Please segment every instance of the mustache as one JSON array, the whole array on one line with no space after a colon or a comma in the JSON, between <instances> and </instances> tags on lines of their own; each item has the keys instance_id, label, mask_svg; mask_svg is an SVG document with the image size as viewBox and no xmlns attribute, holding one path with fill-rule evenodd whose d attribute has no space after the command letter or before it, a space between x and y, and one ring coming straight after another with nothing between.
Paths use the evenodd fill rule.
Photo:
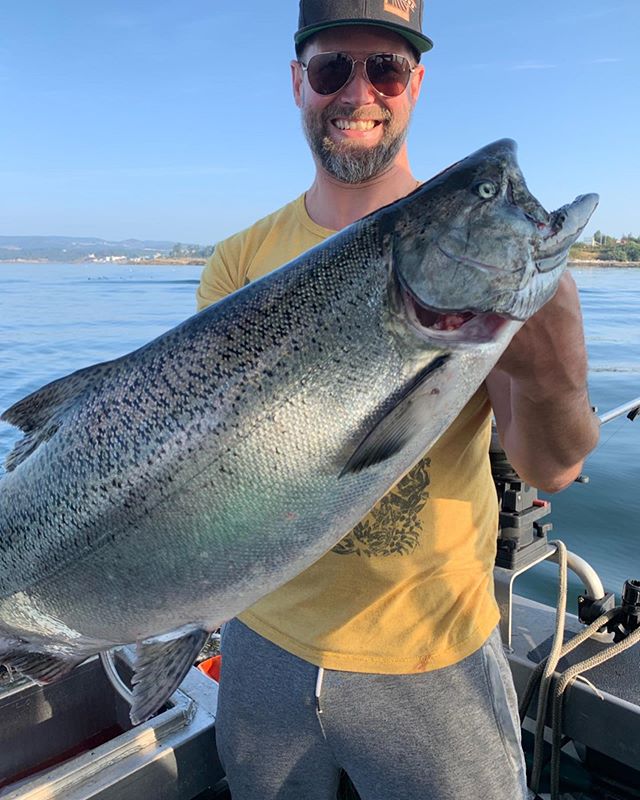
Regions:
<instances>
[{"instance_id":1,"label":"mustache","mask_svg":"<svg viewBox=\"0 0 640 800\"><path fill-rule=\"evenodd\" d=\"M372 120L382 122L386 122L392 120L392 114L388 109L377 106L354 108L350 106L339 103L335 103L326 107L322 113L322 118L324 122L337 118L342 118L353 121L363 120Z\"/></svg>"}]
</instances>

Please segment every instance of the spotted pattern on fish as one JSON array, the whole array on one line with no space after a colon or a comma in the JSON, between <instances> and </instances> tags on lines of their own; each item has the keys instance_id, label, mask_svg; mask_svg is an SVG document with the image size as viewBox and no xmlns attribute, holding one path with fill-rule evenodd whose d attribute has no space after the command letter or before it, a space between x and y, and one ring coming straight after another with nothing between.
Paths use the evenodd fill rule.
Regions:
<instances>
[{"instance_id":1,"label":"spotted pattern on fish","mask_svg":"<svg viewBox=\"0 0 640 800\"><path fill-rule=\"evenodd\" d=\"M466 405L523 321L553 294L572 244L596 205L588 195L551 216L529 195L516 162L514 143L503 139L451 167L403 199L368 216L278 270L249 285L128 355L57 380L9 408L1 418L26 434L9 457L0 484L0 660L39 680L55 680L87 657L116 644L138 643L131 719L138 722L152 714L178 685L209 632L300 572L337 544L420 459ZM381 529L358 527L361 551L403 552L417 537L408 508L414 490L429 477L420 466L375 512L403 531L389 542ZM478 196L477 183L495 182L495 197L488 201Z\"/></svg>"}]
</instances>

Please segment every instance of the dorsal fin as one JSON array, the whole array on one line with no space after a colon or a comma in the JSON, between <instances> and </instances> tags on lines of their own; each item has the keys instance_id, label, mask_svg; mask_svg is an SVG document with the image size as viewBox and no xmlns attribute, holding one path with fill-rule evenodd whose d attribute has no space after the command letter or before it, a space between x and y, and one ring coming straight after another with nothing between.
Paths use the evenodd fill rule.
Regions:
<instances>
[{"instance_id":1,"label":"dorsal fin","mask_svg":"<svg viewBox=\"0 0 640 800\"><path fill-rule=\"evenodd\" d=\"M41 444L51 438L58 429L65 414L86 392L100 383L105 375L110 372L117 360L105 362L87 367L47 384L14 404L1 415L0 419L22 430L26 435L15 446L4 462L6 470L11 471L21 463Z\"/></svg>"}]
</instances>

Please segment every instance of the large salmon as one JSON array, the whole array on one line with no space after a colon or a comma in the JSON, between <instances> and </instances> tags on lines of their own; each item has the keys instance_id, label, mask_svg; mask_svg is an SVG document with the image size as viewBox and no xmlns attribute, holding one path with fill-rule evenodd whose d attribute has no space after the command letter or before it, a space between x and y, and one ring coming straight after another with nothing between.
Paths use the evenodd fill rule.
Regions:
<instances>
[{"instance_id":1,"label":"large salmon","mask_svg":"<svg viewBox=\"0 0 640 800\"><path fill-rule=\"evenodd\" d=\"M455 164L405 198L366 217L295 260L200 313L141 348L118 359L83 369L49 384L12 406L1 418L25 431L9 457L0 484L0 660L39 681L53 681L96 652L124 643L138 643L132 720L148 718L178 686L210 631L297 574L337 543L436 441L480 385L520 325L554 294L570 247L596 207L597 196L588 195L549 215L531 195L516 163L514 142L502 139Z\"/></svg>"}]
</instances>

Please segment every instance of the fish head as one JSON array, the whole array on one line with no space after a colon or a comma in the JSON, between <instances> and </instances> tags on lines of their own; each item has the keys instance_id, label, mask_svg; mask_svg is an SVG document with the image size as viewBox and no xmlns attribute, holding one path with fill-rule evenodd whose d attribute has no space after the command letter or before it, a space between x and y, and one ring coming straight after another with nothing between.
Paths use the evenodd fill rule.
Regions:
<instances>
[{"instance_id":1,"label":"fish head","mask_svg":"<svg viewBox=\"0 0 640 800\"><path fill-rule=\"evenodd\" d=\"M549 214L529 191L516 159L516 145L513 140L503 139L487 146L448 168L398 203L389 207L381 225L390 245L393 271L414 321L435 338L443 337L452 341L491 340L506 320L524 321L534 314L554 293L566 264L570 246L575 242L597 206L598 195L587 194Z\"/></svg>"}]
</instances>

